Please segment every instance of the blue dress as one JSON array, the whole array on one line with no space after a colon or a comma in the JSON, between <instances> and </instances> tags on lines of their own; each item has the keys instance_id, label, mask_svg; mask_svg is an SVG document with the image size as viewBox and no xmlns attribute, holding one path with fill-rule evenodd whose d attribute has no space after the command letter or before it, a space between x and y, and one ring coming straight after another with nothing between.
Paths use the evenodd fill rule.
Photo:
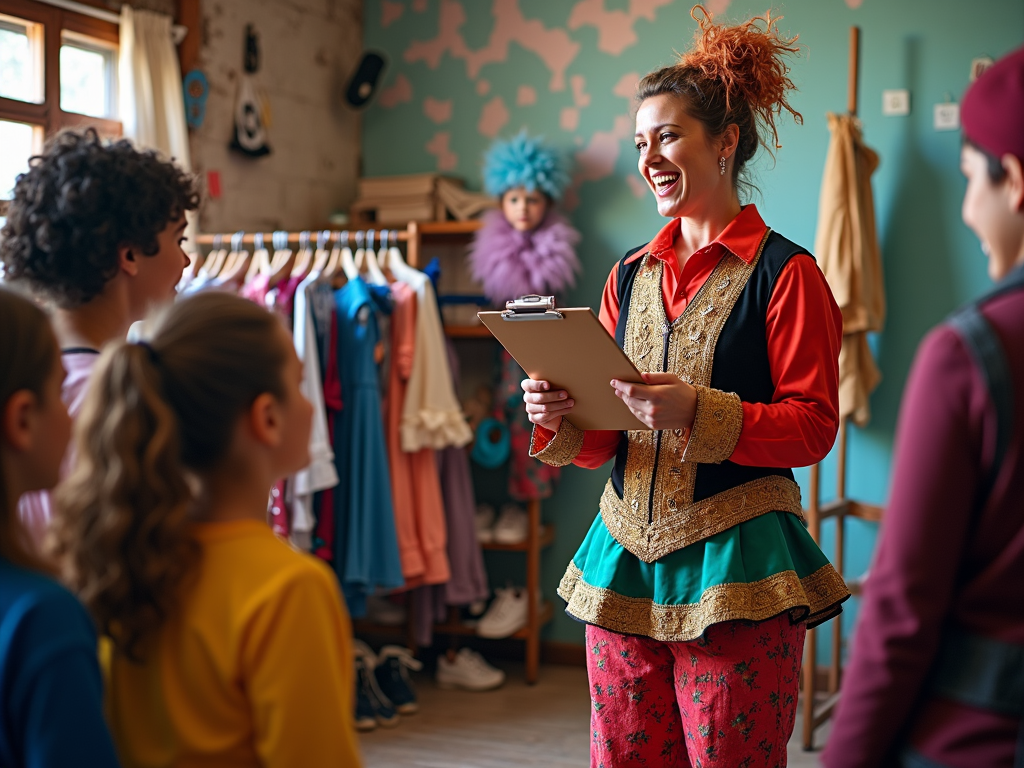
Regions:
<instances>
[{"instance_id":1,"label":"blue dress","mask_svg":"<svg viewBox=\"0 0 1024 768\"><path fill-rule=\"evenodd\" d=\"M16 566L0 557L0 765L7 766L117 768L118 760L103 715L102 679L98 661L96 631L83 605L67 590L45 575Z\"/></svg>"},{"instance_id":2,"label":"blue dress","mask_svg":"<svg viewBox=\"0 0 1024 768\"><path fill-rule=\"evenodd\" d=\"M391 590L404 586L394 517L389 468L381 408L380 382L374 354L380 335L376 313L377 307L388 308L389 300L375 292L362 279L354 278L335 293L337 332L337 358L343 405L336 422L334 444L339 483L335 493L335 520L334 563L351 615L357 618L366 614L366 597L378 589Z\"/></svg>"}]
</instances>

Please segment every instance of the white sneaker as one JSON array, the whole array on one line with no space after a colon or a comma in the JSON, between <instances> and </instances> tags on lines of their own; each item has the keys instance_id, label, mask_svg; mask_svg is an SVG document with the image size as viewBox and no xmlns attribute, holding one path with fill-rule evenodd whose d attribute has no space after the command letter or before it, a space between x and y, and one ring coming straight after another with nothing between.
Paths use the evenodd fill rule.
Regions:
<instances>
[{"instance_id":1,"label":"white sneaker","mask_svg":"<svg viewBox=\"0 0 1024 768\"><path fill-rule=\"evenodd\" d=\"M505 638L511 636L528 623L528 607L526 589L506 588L494 590L497 596L486 613L480 620L477 626L477 634L481 637L492 639Z\"/></svg>"},{"instance_id":2,"label":"white sneaker","mask_svg":"<svg viewBox=\"0 0 1024 768\"><path fill-rule=\"evenodd\" d=\"M512 504L507 504L502 507L501 512L493 531L493 538L495 543L509 545L519 544L526 541L528 533L528 514L519 506Z\"/></svg>"},{"instance_id":3,"label":"white sneaker","mask_svg":"<svg viewBox=\"0 0 1024 768\"><path fill-rule=\"evenodd\" d=\"M480 654L468 648L462 648L457 653L454 660L449 660L446 655L439 656L436 677L437 685L442 688L460 688L472 691L487 691L501 686L505 680L505 673L487 663Z\"/></svg>"},{"instance_id":4,"label":"white sneaker","mask_svg":"<svg viewBox=\"0 0 1024 768\"><path fill-rule=\"evenodd\" d=\"M494 539L493 532L493 528L495 517L495 510L490 504L481 504L477 506L475 517L476 536L479 543L491 543Z\"/></svg>"}]
</instances>

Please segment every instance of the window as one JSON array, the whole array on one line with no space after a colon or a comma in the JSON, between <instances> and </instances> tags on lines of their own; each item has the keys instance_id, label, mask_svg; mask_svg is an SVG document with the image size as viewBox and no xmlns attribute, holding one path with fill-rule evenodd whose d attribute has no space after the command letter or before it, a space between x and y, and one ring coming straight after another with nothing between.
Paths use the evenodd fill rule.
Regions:
<instances>
[{"instance_id":1,"label":"window","mask_svg":"<svg viewBox=\"0 0 1024 768\"><path fill-rule=\"evenodd\" d=\"M42 25L0 15L0 96L32 103L40 103L43 99L43 63L41 59L42 45Z\"/></svg>"},{"instance_id":2,"label":"window","mask_svg":"<svg viewBox=\"0 0 1024 768\"><path fill-rule=\"evenodd\" d=\"M95 117L116 118L117 94L117 47L70 32L63 32L60 53L60 107L62 111Z\"/></svg>"},{"instance_id":3,"label":"window","mask_svg":"<svg viewBox=\"0 0 1024 768\"><path fill-rule=\"evenodd\" d=\"M26 170L29 157L41 150L45 137L67 127L95 127L102 136L121 136L121 124L117 119L118 25L34 0L0 0L0 148L0 218L4 215L16 176Z\"/></svg>"}]
</instances>

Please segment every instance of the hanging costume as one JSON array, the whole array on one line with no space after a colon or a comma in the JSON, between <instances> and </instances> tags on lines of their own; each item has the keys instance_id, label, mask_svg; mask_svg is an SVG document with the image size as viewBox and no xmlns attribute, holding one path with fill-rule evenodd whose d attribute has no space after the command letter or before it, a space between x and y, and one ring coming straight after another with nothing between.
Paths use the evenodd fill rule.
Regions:
<instances>
[{"instance_id":1,"label":"hanging costume","mask_svg":"<svg viewBox=\"0 0 1024 768\"><path fill-rule=\"evenodd\" d=\"M822 351L839 351L839 313L817 268L799 247L767 229L753 206L747 206L711 246L693 255L678 276L673 246L679 231L679 220L672 220L648 246L629 253L610 274L600 318L641 372L674 372L697 387L697 411L692 430L583 433L565 419L556 435L540 427L535 430L534 455L550 464L597 467L614 456L616 463L600 503L601 511L558 587L572 617L613 631L669 641L696 640L712 625L735 620L762 621L787 612L793 622L813 626L837 614L848 595L844 582L804 529L799 490L788 467L814 462L813 452L825 453L835 435L836 366L821 366ZM670 324L666 313L680 292L686 307ZM816 430L822 445L807 445Z\"/></svg>"},{"instance_id":2,"label":"hanging costume","mask_svg":"<svg viewBox=\"0 0 1024 768\"><path fill-rule=\"evenodd\" d=\"M334 436L339 482L334 498L335 519L334 562L351 615L356 619L366 614L365 598L376 589L397 589L404 584L397 542L386 447L380 404L379 379L374 353L379 337L374 298L369 287L361 278L355 277L335 293L337 313L337 357L345 363L339 366L343 406L337 418Z\"/></svg>"}]
</instances>

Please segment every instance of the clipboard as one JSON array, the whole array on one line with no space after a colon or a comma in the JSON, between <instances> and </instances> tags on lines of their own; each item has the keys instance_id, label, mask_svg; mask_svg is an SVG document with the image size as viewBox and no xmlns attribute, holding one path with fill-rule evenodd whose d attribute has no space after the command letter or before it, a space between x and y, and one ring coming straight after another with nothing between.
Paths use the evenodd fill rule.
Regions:
<instances>
[{"instance_id":1,"label":"clipboard","mask_svg":"<svg viewBox=\"0 0 1024 768\"><path fill-rule=\"evenodd\" d=\"M576 402L568 419L577 428L585 430L650 430L647 426L637 419L617 395L609 383L612 379L642 383L642 376L590 308L555 309L553 299L549 297L530 296L507 304L508 310L478 312L481 321L532 379L550 381L553 390L565 389Z\"/></svg>"}]
</instances>

